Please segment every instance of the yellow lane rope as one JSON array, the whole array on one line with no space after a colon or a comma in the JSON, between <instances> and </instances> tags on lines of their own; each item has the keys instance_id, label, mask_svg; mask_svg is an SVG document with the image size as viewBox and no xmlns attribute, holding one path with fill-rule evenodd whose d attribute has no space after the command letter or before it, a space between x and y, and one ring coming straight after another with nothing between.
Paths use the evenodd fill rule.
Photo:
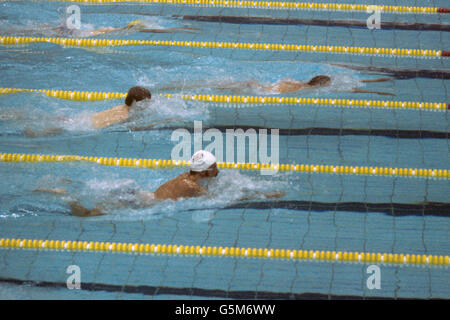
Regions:
<instances>
[{"instance_id":1,"label":"yellow lane rope","mask_svg":"<svg viewBox=\"0 0 450 320\"><path fill-rule=\"evenodd\" d=\"M181 95L182 100L188 100L214 103L219 106L226 107L233 107L237 104L246 105L250 106L256 104L273 105L271 104L302 105L313 105L318 106L323 105L340 107L365 108L410 110L439 111L447 111L447 103L403 101L375 100L322 98L318 97L309 98L293 97L257 96L210 95ZM57 90L31 89L9 88L0 88L0 94L8 94L28 92L38 92L43 93L50 97L76 101L96 101L114 99L124 99L127 93L111 92L97 92ZM176 95L170 94L163 95L168 98L174 97Z\"/></svg>"},{"instance_id":2,"label":"yellow lane rope","mask_svg":"<svg viewBox=\"0 0 450 320\"><path fill-rule=\"evenodd\" d=\"M360 175L398 177L423 178L450 179L450 170L445 169L401 168L378 167L358 166L312 165L308 164L272 164L250 163L218 162L217 165L219 169L232 169L256 171L257 170L276 170L286 172L320 173L325 174ZM169 169L177 167L189 167L190 161L182 161L154 159L121 158L66 155L51 155L29 154L0 153L0 162L17 162L38 163L61 162L73 162L80 161L96 163L103 165L127 167L135 167L153 169Z\"/></svg>"},{"instance_id":3,"label":"yellow lane rope","mask_svg":"<svg viewBox=\"0 0 450 320\"><path fill-rule=\"evenodd\" d=\"M170 6L184 6L221 7L269 9L282 10L310 10L333 11L360 11L365 12L375 7L382 12L387 13L412 14L427 14L446 13L446 8L409 6L372 5L358 4L332 3L297 2L269 1L252 1L230 0L53 0L63 2L75 2L89 4L111 4L128 3L151 4L160 4Z\"/></svg>"},{"instance_id":4,"label":"yellow lane rope","mask_svg":"<svg viewBox=\"0 0 450 320\"><path fill-rule=\"evenodd\" d=\"M127 46L146 46L169 47L211 48L222 49L230 49L263 50L289 52L311 52L315 53L320 52L324 53L357 54L381 56L438 58L443 57L447 57L446 51L436 50L428 50L400 48L379 48L361 47L339 46L310 45L292 44L256 43L221 42L199 41L152 40L130 40L71 38L26 37L8 37L0 36L0 44L5 45L17 45L33 43L53 43L66 46L77 47L104 47Z\"/></svg>"},{"instance_id":5,"label":"yellow lane rope","mask_svg":"<svg viewBox=\"0 0 450 320\"><path fill-rule=\"evenodd\" d=\"M315 261L330 262L369 263L413 266L436 266L449 267L449 256L437 255L430 255L395 253L358 252L314 250L301 250L262 248L248 248L213 246L202 246L169 244L127 243L88 241L43 240L31 239L0 238L0 249L21 249L55 251L70 251L116 253L141 254L145 255L150 254L160 254L174 256L226 257L243 258L255 258Z\"/></svg>"}]
</instances>

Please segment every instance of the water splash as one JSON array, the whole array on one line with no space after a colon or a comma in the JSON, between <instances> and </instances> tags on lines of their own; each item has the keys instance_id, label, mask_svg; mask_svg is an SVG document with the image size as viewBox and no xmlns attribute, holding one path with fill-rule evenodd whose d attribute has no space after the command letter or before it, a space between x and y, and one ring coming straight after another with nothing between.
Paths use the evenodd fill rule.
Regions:
<instances>
[{"instance_id":1,"label":"water splash","mask_svg":"<svg viewBox=\"0 0 450 320\"><path fill-rule=\"evenodd\" d=\"M135 70L134 75L138 84L160 92L195 93L211 93L254 94L258 95L269 94L281 94L276 91L269 91L262 87L267 87L284 79L292 79L297 81L306 82L318 75L326 75L332 78L332 85L324 88L306 90L305 93L323 93L349 91L362 85L358 80L358 75L355 71L325 64L313 63L304 63L281 61L271 63L255 61L237 61L216 57L186 57L184 62L180 64L150 67L146 70ZM299 91L294 94L303 93Z\"/></svg>"},{"instance_id":2,"label":"water splash","mask_svg":"<svg viewBox=\"0 0 450 320\"><path fill-rule=\"evenodd\" d=\"M94 202L107 195L107 198L115 197L116 200L128 205L128 207L118 209L108 208L112 210L109 215L97 218L98 219L106 218L111 219L111 214L115 220L155 219L165 216L169 216L179 214L193 214L192 219L197 222L205 222L211 217L211 213L227 206L243 201L254 201L267 199L265 193L274 191L283 192L288 192L291 186L286 177L278 176L273 176L269 179L265 179L261 176L257 175L249 175L243 174L237 171L225 171L220 173L218 177L212 179L207 183L208 189L207 194L201 197L173 200L165 200L148 207L142 208L133 207L133 204L140 203L134 192L130 192L130 190L142 190L153 191L161 184L165 182L161 180L151 182L152 188L141 188L134 180L100 180L96 179L89 182L89 186L83 194L98 198Z\"/></svg>"},{"instance_id":3,"label":"water splash","mask_svg":"<svg viewBox=\"0 0 450 320\"><path fill-rule=\"evenodd\" d=\"M194 120L209 120L209 112L207 104L199 102L188 103L179 95L169 98L155 94L150 102L138 102L135 109L131 111L130 119L124 126L128 128L142 127L155 128L181 126Z\"/></svg>"}]
</instances>

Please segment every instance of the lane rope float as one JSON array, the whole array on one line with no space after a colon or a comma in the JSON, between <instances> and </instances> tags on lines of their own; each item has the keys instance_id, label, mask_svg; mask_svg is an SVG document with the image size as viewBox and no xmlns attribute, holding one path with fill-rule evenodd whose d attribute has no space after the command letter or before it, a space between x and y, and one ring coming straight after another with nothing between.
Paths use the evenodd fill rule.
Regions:
<instances>
[{"instance_id":1,"label":"lane rope float","mask_svg":"<svg viewBox=\"0 0 450 320\"><path fill-rule=\"evenodd\" d=\"M432 58L449 57L448 51L424 49L390 48L380 48L362 47L340 46L309 45L293 44L257 43L222 42L200 41L151 40L130 40L108 39L72 38L25 37L8 37L0 36L0 45L20 45L34 43L51 43L71 47L106 47L129 46L176 47L225 49L269 51L288 52L304 52L365 55L385 57L404 57L427 58Z\"/></svg>"},{"instance_id":2,"label":"lane rope float","mask_svg":"<svg viewBox=\"0 0 450 320\"><path fill-rule=\"evenodd\" d=\"M255 171L264 170L287 172L318 173L325 174L357 175L399 177L420 178L444 179L446 180L450 178L450 170L444 169L402 168L382 167L360 166L324 165L302 164L272 164L250 163L218 162L217 165L219 169L231 169ZM107 157L79 156L73 155L52 155L30 154L0 153L0 162L24 162L28 163L79 162L89 162L104 165L126 167L133 167L155 169L188 168L191 161L177 160L147 159Z\"/></svg>"},{"instance_id":3,"label":"lane rope float","mask_svg":"<svg viewBox=\"0 0 450 320\"><path fill-rule=\"evenodd\" d=\"M296 260L346 263L363 263L412 266L435 266L448 267L450 262L449 255L430 255L395 253L355 252L320 250L307 250L233 247L165 244L133 243L126 243L91 241L38 240L32 239L0 238L0 249L23 250L82 252L94 252L151 255L219 257L248 258L282 260Z\"/></svg>"},{"instance_id":4,"label":"lane rope float","mask_svg":"<svg viewBox=\"0 0 450 320\"><path fill-rule=\"evenodd\" d=\"M362 4L323 3L305 2L262 1L221 0L51 0L61 2L73 2L89 4L112 4L128 3L151 4L156 4L169 6L208 7L239 8L248 8L278 10L298 10L333 11L344 12L348 11L352 12L356 11L363 12L376 9L384 13L409 14L443 14L450 13L450 9L446 8L411 6L370 5Z\"/></svg>"},{"instance_id":5,"label":"lane rope float","mask_svg":"<svg viewBox=\"0 0 450 320\"><path fill-rule=\"evenodd\" d=\"M445 111L450 109L450 104L439 102L425 102L403 101L381 100L349 99L339 99L314 97L310 98L294 97L256 96L213 95L191 95L187 94L183 95L167 94L162 95L169 98L178 96L185 100L213 103L217 106L222 107L231 107L280 104L291 105L337 106L338 107L387 109L408 110L439 111ZM56 90L34 89L6 88L0 88L0 94L8 94L34 92L43 93L50 97L75 101L98 101L114 99L124 99L127 94L116 92L99 92Z\"/></svg>"}]
</instances>

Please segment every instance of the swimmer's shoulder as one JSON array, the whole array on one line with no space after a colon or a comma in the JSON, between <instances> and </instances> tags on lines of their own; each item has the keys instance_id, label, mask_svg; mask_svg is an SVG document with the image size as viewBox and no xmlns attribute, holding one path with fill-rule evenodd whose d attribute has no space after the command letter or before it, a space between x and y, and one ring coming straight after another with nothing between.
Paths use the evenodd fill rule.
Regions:
<instances>
[{"instance_id":1,"label":"swimmer's shoulder","mask_svg":"<svg viewBox=\"0 0 450 320\"><path fill-rule=\"evenodd\" d=\"M120 122L126 121L128 117L129 113L128 109L126 105L119 105L97 113L92 116L94 128L101 128Z\"/></svg>"},{"instance_id":2,"label":"swimmer's shoulder","mask_svg":"<svg viewBox=\"0 0 450 320\"><path fill-rule=\"evenodd\" d=\"M191 178L190 180L189 173L187 172L182 174L168 181L162 186L160 188L164 186L165 187L174 186L179 187L192 186L197 185Z\"/></svg>"},{"instance_id":3,"label":"swimmer's shoulder","mask_svg":"<svg viewBox=\"0 0 450 320\"><path fill-rule=\"evenodd\" d=\"M95 114L97 115L102 116L104 116L112 114L119 114L124 113L128 111L128 109L125 104L121 105L118 105L102 111L101 111Z\"/></svg>"},{"instance_id":4,"label":"swimmer's shoulder","mask_svg":"<svg viewBox=\"0 0 450 320\"><path fill-rule=\"evenodd\" d=\"M121 112L128 111L128 107L124 104L120 104L122 105L118 105L111 108L108 110Z\"/></svg>"},{"instance_id":5,"label":"swimmer's shoulder","mask_svg":"<svg viewBox=\"0 0 450 320\"><path fill-rule=\"evenodd\" d=\"M292 78L282 78L284 79L277 81L280 83L293 83L297 84L299 83L303 83L302 81L296 80Z\"/></svg>"},{"instance_id":6,"label":"swimmer's shoulder","mask_svg":"<svg viewBox=\"0 0 450 320\"><path fill-rule=\"evenodd\" d=\"M190 178L190 173L188 172L181 174L178 178L185 184L188 186L193 187L199 187L199 185L195 181Z\"/></svg>"},{"instance_id":7,"label":"swimmer's shoulder","mask_svg":"<svg viewBox=\"0 0 450 320\"><path fill-rule=\"evenodd\" d=\"M272 89L280 93L285 93L294 92L305 88L307 85L306 83L296 80L288 78L279 81L272 86Z\"/></svg>"},{"instance_id":8,"label":"swimmer's shoulder","mask_svg":"<svg viewBox=\"0 0 450 320\"><path fill-rule=\"evenodd\" d=\"M190 178L189 173L184 173L167 182L158 188L154 193L157 199L174 199L196 196L200 195L202 191L201 187L194 181Z\"/></svg>"}]
</instances>

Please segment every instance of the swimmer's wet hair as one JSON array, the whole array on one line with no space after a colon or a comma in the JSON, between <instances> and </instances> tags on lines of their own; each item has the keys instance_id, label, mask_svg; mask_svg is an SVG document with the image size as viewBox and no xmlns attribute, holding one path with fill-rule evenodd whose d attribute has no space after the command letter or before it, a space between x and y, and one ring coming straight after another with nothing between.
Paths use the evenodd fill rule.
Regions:
<instances>
[{"instance_id":1,"label":"swimmer's wet hair","mask_svg":"<svg viewBox=\"0 0 450 320\"><path fill-rule=\"evenodd\" d=\"M308 85L314 86L321 85L327 85L331 82L331 78L327 76L321 75L320 75L311 79L308 83Z\"/></svg>"},{"instance_id":2,"label":"swimmer's wet hair","mask_svg":"<svg viewBox=\"0 0 450 320\"><path fill-rule=\"evenodd\" d=\"M131 106L134 100L138 102L145 99L151 99L151 94L149 90L142 87L136 86L129 89L127 96L125 100L125 104L128 106Z\"/></svg>"}]
</instances>

